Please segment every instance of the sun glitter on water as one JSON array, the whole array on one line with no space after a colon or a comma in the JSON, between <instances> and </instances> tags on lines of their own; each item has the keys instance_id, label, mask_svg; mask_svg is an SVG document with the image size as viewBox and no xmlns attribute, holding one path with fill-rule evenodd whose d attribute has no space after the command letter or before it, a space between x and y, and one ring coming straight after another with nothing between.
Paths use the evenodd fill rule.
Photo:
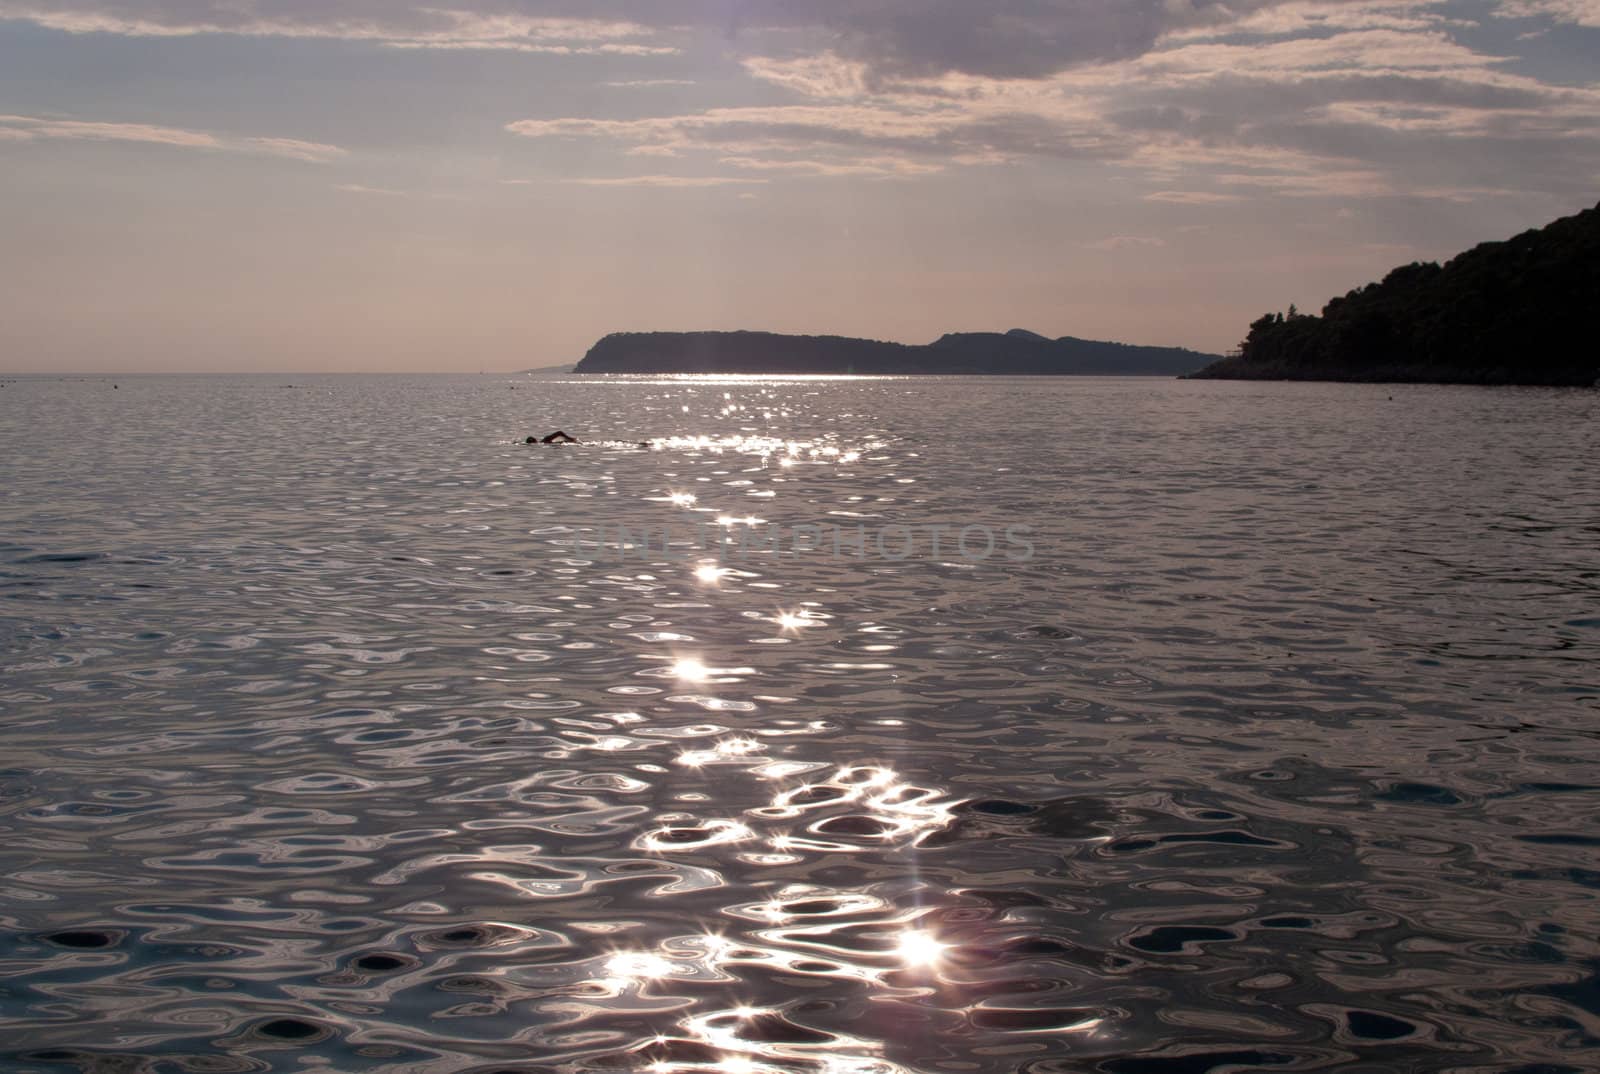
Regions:
<instances>
[{"instance_id":1,"label":"sun glitter on water","mask_svg":"<svg viewBox=\"0 0 1600 1074\"><path fill-rule=\"evenodd\" d=\"M700 659L690 658L683 658L673 662L672 671L676 678L689 682L704 682L708 680L711 674L710 670Z\"/></svg>"},{"instance_id":2,"label":"sun glitter on water","mask_svg":"<svg viewBox=\"0 0 1600 1074\"><path fill-rule=\"evenodd\" d=\"M950 946L936 939L931 933L921 930L909 930L900 937L897 947L897 954L908 967L921 968L931 968L940 962L944 953Z\"/></svg>"}]
</instances>

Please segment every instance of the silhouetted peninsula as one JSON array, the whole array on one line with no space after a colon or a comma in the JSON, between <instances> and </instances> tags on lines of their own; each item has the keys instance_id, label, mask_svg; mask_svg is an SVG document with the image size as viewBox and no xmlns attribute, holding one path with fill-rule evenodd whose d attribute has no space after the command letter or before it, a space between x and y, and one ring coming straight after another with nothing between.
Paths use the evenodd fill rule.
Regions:
<instances>
[{"instance_id":1,"label":"silhouetted peninsula","mask_svg":"<svg viewBox=\"0 0 1600 1074\"><path fill-rule=\"evenodd\" d=\"M1300 315L1292 305L1286 314L1269 314L1253 323L1238 353L1193 374L1200 378L1587 386L1600 382L1600 360L1593 339L1593 312L1600 304L1600 208L1595 207L1502 242L1484 243L1445 263L1415 263L1392 270L1383 280L1329 301L1319 316Z\"/></svg>"},{"instance_id":2,"label":"silhouetted peninsula","mask_svg":"<svg viewBox=\"0 0 1600 1074\"><path fill-rule=\"evenodd\" d=\"M1020 329L1005 333L951 333L928 345L911 345L834 336L800 336L758 332L690 332L616 333L599 340L576 367L576 373L906 374L1038 374L1175 376L1195 371L1216 357L1184 349L1136 346L1063 337L1054 340Z\"/></svg>"}]
</instances>

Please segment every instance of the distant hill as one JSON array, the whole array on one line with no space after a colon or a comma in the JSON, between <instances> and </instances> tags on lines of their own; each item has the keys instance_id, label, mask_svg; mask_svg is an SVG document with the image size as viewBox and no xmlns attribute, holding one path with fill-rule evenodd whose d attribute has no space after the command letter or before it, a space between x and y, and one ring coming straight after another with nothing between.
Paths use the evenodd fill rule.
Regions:
<instances>
[{"instance_id":1,"label":"distant hill","mask_svg":"<svg viewBox=\"0 0 1600 1074\"><path fill-rule=\"evenodd\" d=\"M1020 329L1005 333L951 333L928 345L910 345L833 336L800 336L758 332L619 333L606 336L594 345L576 367L578 373L924 374L1041 374L1177 376L1197 370L1216 357L1184 349L1134 346L1064 337L1053 340Z\"/></svg>"},{"instance_id":2,"label":"distant hill","mask_svg":"<svg viewBox=\"0 0 1600 1074\"><path fill-rule=\"evenodd\" d=\"M1319 316L1300 315L1292 306L1286 314L1269 314L1253 323L1238 353L1193 375L1202 378L1588 386L1600 380L1600 349L1593 340L1593 311L1600 306L1600 210L1598 206L1505 241L1481 244L1441 265L1419 262L1392 270L1383 280L1329 301Z\"/></svg>"},{"instance_id":3,"label":"distant hill","mask_svg":"<svg viewBox=\"0 0 1600 1074\"><path fill-rule=\"evenodd\" d=\"M525 369L517 371L522 374L572 374L575 370L575 363L568 363Z\"/></svg>"}]
</instances>

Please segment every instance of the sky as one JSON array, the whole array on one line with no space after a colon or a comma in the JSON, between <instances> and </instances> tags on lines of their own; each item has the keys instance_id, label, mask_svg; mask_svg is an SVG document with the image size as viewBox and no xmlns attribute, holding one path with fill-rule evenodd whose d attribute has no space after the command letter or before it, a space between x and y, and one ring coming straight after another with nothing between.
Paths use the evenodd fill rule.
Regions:
<instances>
[{"instance_id":1,"label":"sky","mask_svg":"<svg viewBox=\"0 0 1600 1074\"><path fill-rule=\"evenodd\" d=\"M1262 312L1321 304L1410 260L1436 260L1594 205L1600 198L1600 0L427 0L0 0L0 372L507 371L574 361L609 331L750 329L927 342L948 331L1030 331L1226 352Z\"/></svg>"}]
</instances>

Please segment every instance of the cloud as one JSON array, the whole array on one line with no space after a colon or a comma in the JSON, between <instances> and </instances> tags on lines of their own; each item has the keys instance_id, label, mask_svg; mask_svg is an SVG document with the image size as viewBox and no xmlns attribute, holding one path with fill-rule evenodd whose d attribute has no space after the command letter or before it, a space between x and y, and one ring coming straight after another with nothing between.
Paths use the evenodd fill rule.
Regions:
<instances>
[{"instance_id":1,"label":"cloud","mask_svg":"<svg viewBox=\"0 0 1600 1074\"><path fill-rule=\"evenodd\" d=\"M1086 160L1151 185L1153 203L1214 204L1249 195L1371 197L1430 190L1525 190L1564 194L1591 187L1600 163L1600 85L1541 80L1513 55L1515 30L1487 17L1469 25L1455 0L858 0L677 0L452 0L449 6L383 0L0 0L0 15L72 32L174 35L220 33L342 39L406 48L503 49L574 55L671 52L712 34L762 93L679 114L530 115L506 126L526 138L582 140L626 158L672 158L729 177L910 177L1031 160ZM1502 0L1486 14L1600 26L1600 0ZM339 151L282 141L253 151L324 161ZM688 79L639 77L606 83L618 87L671 86Z\"/></svg>"},{"instance_id":2,"label":"cloud","mask_svg":"<svg viewBox=\"0 0 1600 1074\"><path fill-rule=\"evenodd\" d=\"M1063 0L870 0L845 5L828 0L749 0L739 6L738 27L811 31L840 57L861 63L873 78L929 77L952 72L996 78L1041 78L1081 64L1131 58L1149 50L1166 33L1270 5L1274 0Z\"/></svg>"},{"instance_id":3,"label":"cloud","mask_svg":"<svg viewBox=\"0 0 1600 1074\"><path fill-rule=\"evenodd\" d=\"M382 199L422 199L434 201L459 202L469 200L461 194L449 192L404 190L386 187L378 187L356 183L334 184L333 189L339 192ZM502 184L511 181L501 180Z\"/></svg>"},{"instance_id":4,"label":"cloud","mask_svg":"<svg viewBox=\"0 0 1600 1074\"><path fill-rule=\"evenodd\" d=\"M351 184L338 184L334 186L335 190L346 193L392 197L406 197L410 196L407 192L394 189L374 187L360 184L349 183Z\"/></svg>"},{"instance_id":5,"label":"cloud","mask_svg":"<svg viewBox=\"0 0 1600 1074\"><path fill-rule=\"evenodd\" d=\"M640 175L634 176L599 178L569 178L560 181L571 184L599 187L641 187L686 188L709 187L767 183L765 179L713 176Z\"/></svg>"},{"instance_id":6,"label":"cloud","mask_svg":"<svg viewBox=\"0 0 1600 1074\"><path fill-rule=\"evenodd\" d=\"M1119 235L1083 244L1086 248L1110 252L1133 249L1166 247L1167 243L1159 237L1137 236L1123 236Z\"/></svg>"},{"instance_id":7,"label":"cloud","mask_svg":"<svg viewBox=\"0 0 1600 1074\"><path fill-rule=\"evenodd\" d=\"M778 86L808 98L845 99L866 95L870 88L867 68L863 63L847 60L829 51L820 54L784 59L762 56L746 58L743 62L744 71L752 77Z\"/></svg>"},{"instance_id":8,"label":"cloud","mask_svg":"<svg viewBox=\"0 0 1600 1074\"><path fill-rule=\"evenodd\" d=\"M680 50L675 47L611 43L591 45L538 44L512 39L491 38L486 40L464 40L382 41L386 46L402 49L424 49L512 51L535 54L569 56L613 55L618 56L664 56L677 54Z\"/></svg>"},{"instance_id":9,"label":"cloud","mask_svg":"<svg viewBox=\"0 0 1600 1074\"><path fill-rule=\"evenodd\" d=\"M643 79L608 81L601 83L607 87L620 88L646 88L691 86L699 84L693 79L657 78L655 79Z\"/></svg>"},{"instance_id":10,"label":"cloud","mask_svg":"<svg viewBox=\"0 0 1600 1074\"><path fill-rule=\"evenodd\" d=\"M248 35L361 41L400 48L497 49L560 55L662 55L674 53L693 35L716 34L752 62L788 64L770 72L775 81L812 82L813 95L846 68L806 67L825 52L852 66L857 85L833 85L830 92L861 90L894 81L960 74L997 79L1042 79L1081 66L1128 60L1177 44L1223 40L1230 36L1286 37L1377 30L1408 34L1466 24L1445 0L983 0L704 0L452 0L446 5L428 0L0 0L0 16L66 32L143 36ZM1568 24L1600 27L1600 0L1500 0L1488 13L1500 18L1546 18Z\"/></svg>"},{"instance_id":11,"label":"cloud","mask_svg":"<svg viewBox=\"0 0 1600 1074\"><path fill-rule=\"evenodd\" d=\"M260 137L244 138L244 144L253 148L258 152L316 163L324 163L348 155L346 150L336 146L293 139Z\"/></svg>"},{"instance_id":12,"label":"cloud","mask_svg":"<svg viewBox=\"0 0 1600 1074\"><path fill-rule=\"evenodd\" d=\"M807 159L767 159L743 156L720 157L719 163L737 169L789 174L829 177L856 176L878 178L910 177L942 171L943 165L917 162L897 157L859 158L847 161L838 161Z\"/></svg>"},{"instance_id":13,"label":"cloud","mask_svg":"<svg viewBox=\"0 0 1600 1074\"><path fill-rule=\"evenodd\" d=\"M1600 29L1600 0L1503 0L1491 13L1500 18L1548 18L1558 22Z\"/></svg>"},{"instance_id":14,"label":"cloud","mask_svg":"<svg viewBox=\"0 0 1600 1074\"><path fill-rule=\"evenodd\" d=\"M1023 155L1088 158L1115 154L1102 120L1090 114L1075 116L1071 104L1058 103L1045 115L1001 101L998 106L908 95L896 100L869 100L820 104L731 107L670 116L615 120L574 117L520 120L506 125L509 131L530 138L576 138L605 140L626 147L626 152L671 155L707 151L751 167L839 174L929 174L951 164L995 163ZM826 163L791 169L786 157L773 154Z\"/></svg>"},{"instance_id":15,"label":"cloud","mask_svg":"<svg viewBox=\"0 0 1600 1074\"><path fill-rule=\"evenodd\" d=\"M140 36L184 36L218 33L368 41L391 46L427 48L493 48L543 52L652 54L676 49L670 40L685 33L715 32L736 47L764 55L776 34L814 53L823 46L870 69L874 77L924 77L952 71L997 78L1037 78L1080 64L1135 56L1152 47L1164 34L1269 6L1278 0L909 0L736 0L682 0L668 5L655 0L457 0L448 8L426 0L280 0L270 3L243 3L233 0L0 0L0 16L72 33L107 33Z\"/></svg>"},{"instance_id":16,"label":"cloud","mask_svg":"<svg viewBox=\"0 0 1600 1074\"><path fill-rule=\"evenodd\" d=\"M14 115L0 115L0 127L9 130L13 139L44 139L139 142L188 148L219 149L224 147L222 141L206 133L146 124L120 123L56 119Z\"/></svg>"},{"instance_id":17,"label":"cloud","mask_svg":"<svg viewBox=\"0 0 1600 1074\"><path fill-rule=\"evenodd\" d=\"M428 3L375 3L368 0L291 0L259 4L220 0L54 0L47 4L31 0L0 0L0 19L20 20L72 34L101 33L141 37L179 37L215 34L364 41L400 48L499 49L552 54L656 55L677 52L675 47L643 41L656 33L648 27L621 19L540 11L540 7L561 8L563 4L505 4L472 0L447 8Z\"/></svg>"},{"instance_id":18,"label":"cloud","mask_svg":"<svg viewBox=\"0 0 1600 1074\"><path fill-rule=\"evenodd\" d=\"M1219 174L1213 178L1218 183L1289 197L1319 197L1342 198L1385 195L1395 192L1382 173L1374 170L1343 169L1301 171L1284 170L1273 172Z\"/></svg>"},{"instance_id":19,"label":"cloud","mask_svg":"<svg viewBox=\"0 0 1600 1074\"><path fill-rule=\"evenodd\" d=\"M93 121L0 114L0 139L15 141L56 140L128 142L162 145L180 148L262 154L317 163L322 163L347 155L345 150L336 146L285 138L267 137L224 138L210 133L149 124Z\"/></svg>"},{"instance_id":20,"label":"cloud","mask_svg":"<svg viewBox=\"0 0 1600 1074\"><path fill-rule=\"evenodd\" d=\"M626 154L712 155L725 166L793 175L877 176L928 174L955 166L1001 164L1031 158L1097 160L1163 183L1150 200L1218 204L1241 197L1237 191L1194 192L1193 179L1221 174L1236 188L1292 196L1378 196L1423 187L1496 189L1514 185L1517 171L1527 170L1541 189L1571 189L1589 181L1600 161L1600 87L1553 84L1507 69L1507 57L1466 45L1421 1L1298 4L1270 18L1259 12L1235 24L1236 34L1218 41L1178 35L1132 60L1084 65L1038 80L997 79L951 72L928 78L877 79L859 62L831 52L790 60L746 59L747 74L790 92L800 103L723 108L633 119L562 117L515 121L507 129L527 137L607 141ZM1284 36L1285 27L1317 25L1311 36Z\"/></svg>"},{"instance_id":21,"label":"cloud","mask_svg":"<svg viewBox=\"0 0 1600 1074\"><path fill-rule=\"evenodd\" d=\"M1166 34L1161 43L1165 46L1244 35L1278 37L1316 33L1382 29L1396 31L1430 30L1453 25L1471 25L1449 17L1440 10L1446 6L1445 0L1289 0L1283 3L1262 6L1242 17L1177 30Z\"/></svg>"},{"instance_id":22,"label":"cloud","mask_svg":"<svg viewBox=\"0 0 1600 1074\"><path fill-rule=\"evenodd\" d=\"M1242 200L1241 195L1212 192L1168 190L1153 192L1144 196L1145 201L1185 205L1210 205L1232 203Z\"/></svg>"},{"instance_id":23,"label":"cloud","mask_svg":"<svg viewBox=\"0 0 1600 1074\"><path fill-rule=\"evenodd\" d=\"M832 142L922 143L938 135L943 125L964 120L962 113L952 111L943 117L929 110L918 113L869 105L835 106L792 105L717 108L697 113L637 119L596 119L579 117L519 120L506 125L509 131L530 138L573 137L606 139L649 147L649 152L724 146L766 147L788 143L808 145Z\"/></svg>"}]
</instances>

